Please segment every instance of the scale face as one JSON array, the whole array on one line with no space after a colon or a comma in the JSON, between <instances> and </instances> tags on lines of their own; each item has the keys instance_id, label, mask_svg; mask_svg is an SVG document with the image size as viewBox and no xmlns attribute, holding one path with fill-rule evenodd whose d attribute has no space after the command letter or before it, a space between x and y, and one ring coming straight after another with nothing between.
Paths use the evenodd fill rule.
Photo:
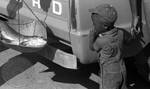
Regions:
<instances>
[{"instance_id":1,"label":"scale face","mask_svg":"<svg viewBox=\"0 0 150 89\"><path fill-rule=\"evenodd\" d=\"M35 52L43 48L47 43L47 35L46 28L42 21L36 16L33 12L33 16L34 14L36 18L37 17L37 20L31 19L22 18L20 14L20 9L24 7L22 6L26 6L32 13L32 8L30 8L26 2L22 0L9 0L11 1L5 0L7 1L1 0L3 2L1 3L7 4L7 10L8 16L2 15L9 21L2 21L0 22L1 28L1 42L6 46L12 48L21 52ZM34 7L35 4L33 4ZM36 2L32 2L34 3Z\"/></svg>"}]
</instances>

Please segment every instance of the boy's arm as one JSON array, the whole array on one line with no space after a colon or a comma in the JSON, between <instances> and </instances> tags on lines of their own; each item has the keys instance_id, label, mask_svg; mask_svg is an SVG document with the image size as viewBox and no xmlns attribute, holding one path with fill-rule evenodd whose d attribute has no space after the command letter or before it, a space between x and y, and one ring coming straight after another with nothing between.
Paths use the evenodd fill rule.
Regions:
<instances>
[{"instance_id":1,"label":"boy's arm","mask_svg":"<svg viewBox=\"0 0 150 89\"><path fill-rule=\"evenodd\" d=\"M91 29L89 33L89 48L93 51L95 51L93 45L96 39L96 31L93 29Z\"/></svg>"},{"instance_id":2,"label":"boy's arm","mask_svg":"<svg viewBox=\"0 0 150 89\"><path fill-rule=\"evenodd\" d=\"M105 43L106 43L107 39L103 38L102 40L100 37L97 37L97 38L93 44L93 49L98 52L99 51L101 50Z\"/></svg>"}]
</instances>

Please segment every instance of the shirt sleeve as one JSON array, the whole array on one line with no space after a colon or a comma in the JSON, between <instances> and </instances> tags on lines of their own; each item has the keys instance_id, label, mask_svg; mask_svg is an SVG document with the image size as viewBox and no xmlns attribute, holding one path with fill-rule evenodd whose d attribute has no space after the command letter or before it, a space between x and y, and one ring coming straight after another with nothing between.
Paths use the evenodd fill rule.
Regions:
<instances>
[{"instance_id":1,"label":"shirt sleeve","mask_svg":"<svg viewBox=\"0 0 150 89\"><path fill-rule=\"evenodd\" d=\"M93 46L94 50L99 51L100 51L107 41L109 39L105 38L98 37L94 43Z\"/></svg>"}]
</instances>

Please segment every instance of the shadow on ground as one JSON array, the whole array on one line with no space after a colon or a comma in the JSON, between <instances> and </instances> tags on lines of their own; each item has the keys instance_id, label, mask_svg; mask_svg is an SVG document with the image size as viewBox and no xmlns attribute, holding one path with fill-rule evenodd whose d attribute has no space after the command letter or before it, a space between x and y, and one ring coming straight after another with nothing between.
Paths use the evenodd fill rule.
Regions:
<instances>
[{"instance_id":1,"label":"shadow on ground","mask_svg":"<svg viewBox=\"0 0 150 89\"><path fill-rule=\"evenodd\" d=\"M78 84L79 84L87 88L88 89L99 89L99 84L94 81L90 80L89 78L92 72L93 73L98 74L98 72L99 68L97 63L92 64L88 65L82 65L82 68L77 70L73 70L64 68L58 65L53 63L53 62L46 60L39 60L40 62L48 67L49 67L49 69L42 72L55 72L55 76L51 79L54 81L65 83Z\"/></svg>"},{"instance_id":2,"label":"shadow on ground","mask_svg":"<svg viewBox=\"0 0 150 89\"><path fill-rule=\"evenodd\" d=\"M89 79L90 76L92 72L94 72L96 73L98 69L97 64L84 65L81 69L77 70L73 70L64 68L52 62L47 59L36 54L23 54L16 56L12 58L7 62L0 67L0 85L2 85L9 80L28 69L38 62L42 63L50 69L43 71L40 72L55 72L55 76L51 79L54 81L65 83L78 84L79 84L89 89L98 89L99 85L99 84Z\"/></svg>"},{"instance_id":3,"label":"shadow on ground","mask_svg":"<svg viewBox=\"0 0 150 89\"><path fill-rule=\"evenodd\" d=\"M150 85L148 81L149 81L148 78L150 71L150 62L149 64L150 58L149 60L150 54L150 43L143 49L142 50L142 51L134 57L127 58L126 60L126 64L128 76L127 75L128 80L127 78L128 81L127 81L129 89L150 89Z\"/></svg>"},{"instance_id":4,"label":"shadow on ground","mask_svg":"<svg viewBox=\"0 0 150 89\"><path fill-rule=\"evenodd\" d=\"M150 89L150 86L148 82L140 75L139 74L137 71L137 70L134 64L135 64L135 61L131 60L130 59L134 59L132 57L129 59L128 57L128 60L126 60L127 74L127 85L129 89Z\"/></svg>"},{"instance_id":5,"label":"shadow on ground","mask_svg":"<svg viewBox=\"0 0 150 89\"><path fill-rule=\"evenodd\" d=\"M33 60L31 58L34 57L30 55L30 58L25 55L24 54L22 55L16 56L10 59L8 60L10 61L8 61L0 67L0 87L2 85L9 80L13 78L19 74L23 72L35 64L35 61L31 61Z\"/></svg>"}]
</instances>

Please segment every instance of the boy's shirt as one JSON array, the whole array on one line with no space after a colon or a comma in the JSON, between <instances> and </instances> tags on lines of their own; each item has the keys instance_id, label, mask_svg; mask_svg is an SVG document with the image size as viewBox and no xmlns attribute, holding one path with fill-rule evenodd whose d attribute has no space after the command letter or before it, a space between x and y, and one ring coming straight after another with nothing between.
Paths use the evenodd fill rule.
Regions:
<instances>
[{"instance_id":1,"label":"boy's shirt","mask_svg":"<svg viewBox=\"0 0 150 89\"><path fill-rule=\"evenodd\" d=\"M122 44L124 39L123 36L123 31L119 30L116 28L115 28L111 30L101 34L99 34L99 36L96 40L93 45L95 50L99 53L99 58L100 58L102 62L100 63L104 63L104 62L109 60L110 59L115 58L114 62L115 61L118 60L118 62L121 58L122 54L121 55L122 48Z\"/></svg>"}]
</instances>

